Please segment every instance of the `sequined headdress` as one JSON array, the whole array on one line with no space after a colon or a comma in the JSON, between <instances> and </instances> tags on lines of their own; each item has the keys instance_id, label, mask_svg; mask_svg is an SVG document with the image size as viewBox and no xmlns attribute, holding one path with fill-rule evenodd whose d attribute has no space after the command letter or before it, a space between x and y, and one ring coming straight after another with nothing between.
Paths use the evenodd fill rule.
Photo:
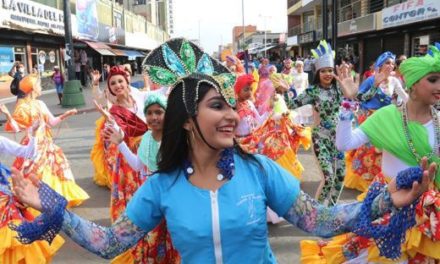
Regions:
<instances>
[{"instance_id":1,"label":"sequined headdress","mask_svg":"<svg viewBox=\"0 0 440 264\"><path fill-rule=\"evenodd\" d=\"M323 68L331 67L332 69L334 66L334 60L335 54L331 47L329 43L328 44L325 40L321 40L317 48L316 49L312 49L311 52L313 56L316 60L315 65L316 70Z\"/></svg>"},{"instance_id":2,"label":"sequined headdress","mask_svg":"<svg viewBox=\"0 0 440 264\"><path fill-rule=\"evenodd\" d=\"M197 113L198 90L201 83L206 83L213 86L222 96L228 105L235 107L236 101L234 91L235 76L224 66L218 61L211 57L195 44L183 38L176 38L168 41L150 52L143 62L143 68L148 74L152 82L162 85L174 87L181 83L183 87L183 100L187 113L194 117Z\"/></svg>"}]
</instances>

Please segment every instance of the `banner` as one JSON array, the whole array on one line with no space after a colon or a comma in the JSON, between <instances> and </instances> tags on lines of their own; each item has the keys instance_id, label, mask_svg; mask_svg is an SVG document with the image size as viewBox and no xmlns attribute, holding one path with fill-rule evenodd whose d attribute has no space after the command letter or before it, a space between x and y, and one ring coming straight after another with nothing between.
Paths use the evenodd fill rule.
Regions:
<instances>
[{"instance_id":1,"label":"banner","mask_svg":"<svg viewBox=\"0 0 440 264\"><path fill-rule=\"evenodd\" d=\"M76 30L77 37L81 39L121 45L125 45L125 32L123 22L123 14L114 10L113 14L113 18L115 22L116 26L105 25L105 24L99 22L98 17L97 0L76 0L76 26L75 30Z\"/></svg>"},{"instance_id":2,"label":"banner","mask_svg":"<svg viewBox=\"0 0 440 264\"><path fill-rule=\"evenodd\" d=\"M440 0L408 0L408 1L383 9L382 14L382 18L383 28L388 28L421 21L428 20L440 17Z\"/></svg>"},{"instance_id":3,"label":"banner","mask_svg":"<svg viewBox=\"0 0 440 264\"><path fill-rule=\"evenodd\" d=\"M0 75L3 73L8 73L11 69L13 65L15 60L13 47L1 46L0 47Z\"/></svg>"},{"instance_id":4,"label":"banner","mask_svg":"<svg viewBox=\"0 0 440 264\"><path fill-rule=\"evenodd\" d=\"M4 27L12 29L16 29L30 32L47 33L54 33L60 35L64 35L64 18L63 13L61 10L35 2L27 0L1 0L0 13L0 27Z\"/></svg>"},{"instance_id":5,"label":"banner","mask_svg":"<svg viewBox=\"0 0 440 264\"><path fill-rule=\"evenodd\" d=\"M76 0L76 13L77 33L79 38L91 40L98 40L99 33L99 29L97 9L95 0Z\"/></svg>"}]
</instances>

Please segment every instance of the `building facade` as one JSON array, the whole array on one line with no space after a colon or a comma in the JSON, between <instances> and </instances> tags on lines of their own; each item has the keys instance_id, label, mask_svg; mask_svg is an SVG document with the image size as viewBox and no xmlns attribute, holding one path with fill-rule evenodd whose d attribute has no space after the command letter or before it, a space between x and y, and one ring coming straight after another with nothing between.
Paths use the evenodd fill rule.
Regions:
<instances>
[{"instance_id":1,"label":"building facade","mask_svg":"<svg viewBox=\"0 0 440 264\"><path fill-rule=\"evenodd\" d=\"M440 40L440 1L436 0L339 0L336 14L338 23L337 34L337 51L340 56L348 56L354 58L360 72L368 68L369 63L375 60L383 51L391 51L397 55L404 54L408 56L422 55L426 53L428 45ZM316 45L322 36L322 30L321 1L297 0L288 0L289 35L288 44L301 55L307 54L308 50ZM331 24L331 12L329 12L329 23ZM331 27L329 27L329 36L331 36ZM311 23L315 28L307 25Z\"/></svg>"},{"instance_id":2,"label":"building facade","mask_svg":"<svg viewBox=\"0 0 440 264\"><path fill-rule=\"evenodd\" d=\"M74 40L75 62L80 64L79 68L84 69L86 65L90 68L101 70L104 63L115 64L129 62L138 66L148 50L150 50L169 38L168 29L154 24L145 18L126 9L116 1L104 0L79 0L71 2L71 13L72 33ZM20 61L25 64L28 72L38 71L43 79L52 75L54 66L64 67L64 49L65 45L64 38L64 17L61 0L3 0L0 6L0 78L8 73L15 61Z\"/></svg>"}]
</instances>

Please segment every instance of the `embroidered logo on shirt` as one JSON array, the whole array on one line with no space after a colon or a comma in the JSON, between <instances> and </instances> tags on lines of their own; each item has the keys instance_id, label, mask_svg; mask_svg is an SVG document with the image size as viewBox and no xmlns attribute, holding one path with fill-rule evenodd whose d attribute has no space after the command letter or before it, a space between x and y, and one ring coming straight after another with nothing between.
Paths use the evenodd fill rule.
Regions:
<instances>
[{"instance_id":1,"label":"embroidered logo on shirt","mask_svg":"<svg viewBox=\"0 0 440 264\"><path fill-rule=\"evenodd\" d=\"M255 201L263 200L264 198L262 195L248 194L240 196L240 200L237 204L237 206L247 205L248 207L248 215L249 217L247 223L246 221L246 225L251 225L257 223L262 219L258 216L256 210Z\"/></svg>"}]
</instances>

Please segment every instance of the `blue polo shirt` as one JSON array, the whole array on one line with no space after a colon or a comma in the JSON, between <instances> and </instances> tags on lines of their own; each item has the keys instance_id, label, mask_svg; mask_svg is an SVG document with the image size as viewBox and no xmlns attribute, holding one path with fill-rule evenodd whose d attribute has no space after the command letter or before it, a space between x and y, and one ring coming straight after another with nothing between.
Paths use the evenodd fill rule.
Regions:
<instances>
[{"instance_id":1,"label":"blue polo shirt","mask_svg":"<svg viewBox=\"0 0 440 264\"><path fill-rule=\"evenodd\" d=\"M185 176L182 170L178 170L171 173L159 173L148 179L138 190L127 206L126 212L130 220L135 224L146 231L151 231L164 216L174 245L181 255L183 263L195 264L200 263L253 263L277 263L269 245L266 218L266 211L267 205L280 216L285 215L296 199L300 191L299 182L285 170L268 158L260 155L255 155L261 166L254 161L245 159L234 153L235 171L234 177L215 192L199 188L191 184Z\"/></svg>"}]
</instances>

